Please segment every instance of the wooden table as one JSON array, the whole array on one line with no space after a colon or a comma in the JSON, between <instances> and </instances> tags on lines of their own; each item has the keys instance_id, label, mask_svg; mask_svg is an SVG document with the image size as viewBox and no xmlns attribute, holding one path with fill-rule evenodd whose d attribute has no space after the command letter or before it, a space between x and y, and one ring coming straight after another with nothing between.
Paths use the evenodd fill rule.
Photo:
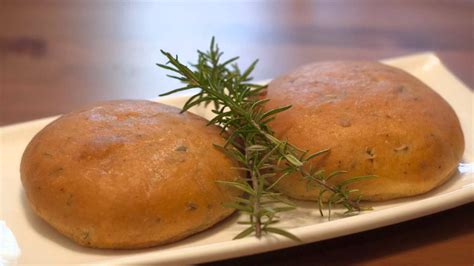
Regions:
<instances>
[{"instance_id":1,"label":"wooden table","mask_svg":"<svg viewBox=\"0 0 474 266\"><path fill-rule=\"evenodd\" d=\"M155 63L164 61L158 49L172 51L188 61L195 59L196 48L206 48L213 34L227 55L241 55L241 65L246 65L256 58L261 60L255 74L256 80L270 78L302 64L317 60L336 59L365 59L374 60L424 51L434 51L455 74L470 87L474 88L473 61L474 57L473 28L474 5L472 1L411 1L407 0L381 1L227 1L152 2L148 1L40 1L2 0L0 10L0 126L66 112L93 101L122 98L152 98L177 85L164 77L164 72L155 67ZM472 213L474 205L470 204L431 216L367 232L275 252L216 263L225 265L250 264L337 264L398 265L413 264L440 265L473 264L474 235Z\"/></svg>"}]
</instances>

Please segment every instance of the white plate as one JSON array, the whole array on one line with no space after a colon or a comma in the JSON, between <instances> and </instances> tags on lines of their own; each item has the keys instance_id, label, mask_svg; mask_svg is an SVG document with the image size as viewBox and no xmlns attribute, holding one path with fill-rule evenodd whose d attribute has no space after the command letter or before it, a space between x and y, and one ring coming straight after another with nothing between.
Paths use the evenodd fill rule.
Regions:
<instances>
[{"instance_id":1,"label":"white plate","mask_svg":"<svg viewBox=\"0 0 474 266\"><path fill-rule=\"evenodd\" d=\"M285 238L272 236L258 240L252 237L239 240L231 240L242 228L234 222L239 218L235 215L209 230L173 244L154 248L131 251L100 250L81 247L61 235L40 219L31 211L27 203L22 189L18 170L21 156L26 145L34 135L55 118L48 118L30 122L2 127L0 133L0 194L0 262L58 264L71 263L196 263L254 254L301 244ZM373 211L351 217L329 221L320 217L318 212L311 203L299 202L299 209L287 215L292 219L284 219L282 225L307 243L354 233L404 221L448 209L472 201L473 175L473 151L472 132L473 116L472 111L474 93L451 74L433 53L424 53L383 61L387 64L401 68L416 76L429 85L447 100L455 110L461 121L466 140L466 150L463 163L459 169L459 173L450 181L436 190L424 195L401 200L390 201L375 205ZM160 98L161 102L180 107L187 96ZM208 112L203 109L193 109L198 115L209 116Z\"/></svg>"}]
</instances>

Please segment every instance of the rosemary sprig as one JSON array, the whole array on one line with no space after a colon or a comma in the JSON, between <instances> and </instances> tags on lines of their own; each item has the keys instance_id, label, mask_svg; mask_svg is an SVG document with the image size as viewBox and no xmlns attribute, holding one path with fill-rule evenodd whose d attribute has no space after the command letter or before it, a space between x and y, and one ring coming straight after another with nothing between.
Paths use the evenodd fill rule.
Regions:
<instances>
[{"instance_id":1,"label":"rosemary sprig","mask_svg":"<svg viewBox=\"0 0 474 266\"><path fill-rule=\"evenodd\" d=\"M162 54L169 60L166 64L156 64L162 68L174 73L167 76L183 82L184 86L160 95L165 96L178 92L198 88L199 92L189 98L182 108L182 112L201 104L213 104L212 111L216 116L207 124L221 126L221 134L227 138L223 146L216 146L240 164L239 168L247 173L247 178L232 182L220 182L234 187L243 191L244 195L227 204L228 207L234 208L248 215L248 222L241 222L249 226L234 238L240 238L253 234L259 238L264 233L273 233L282 235L297 240L295 236L288 232L274 226L279 220L278 213L291 210L296 207L272 189L284 177L294 173L299 173L307 182L308 186L316 186L320 191L318 199L318 205L321 215L323 215L323 194L330 193L326 203L330 214L332 206L337 204L345 207L348 213L360 212L359 200L352 200L350 194L356 191L348 189L349 184L368 177L358 177L349 179L335 186L329 184L330 178L346 172L342 171L325 174L324 170L313 169L307 162L329 151L322 150L312 154L274 136L268 123L274 119L277 114L292 107L289 105L266 111L263 106L270 100L260 98L261 92L267 87L251 83L251 74L259 60L255 61L246 69L242 72L236 63L239 57L234 57L225 61L220 60L223 55L213 37L209 51L203 52L198 50L198 59L196 64L192 64L188 67L180 62L177 56L173 56L169 53L161 50Z\"/></svg>"}]
</instances>

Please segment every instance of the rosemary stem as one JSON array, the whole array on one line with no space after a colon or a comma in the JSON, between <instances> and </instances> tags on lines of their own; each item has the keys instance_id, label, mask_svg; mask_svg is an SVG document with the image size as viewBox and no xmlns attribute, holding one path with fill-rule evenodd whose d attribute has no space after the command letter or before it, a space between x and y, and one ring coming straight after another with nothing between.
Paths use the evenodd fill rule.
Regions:
<instances>
[{"instance_id":1,"label":"rosemary stem","mask_svg":"<svg viewBox=\"0 0 474 266\"><path fill-rule=\"evenodd\" d=\"M277 145L281 148L281 141L269 134L263 130L262 131L261 127L253 120L248 121L264 136L271 142L275 145ZM329 185L325 182L321 180L317 179L312 179L320 186L332 192L333 193L337 193L337 190L333 187ZM311 176L311 174L305 170L303 166L301 165L295 165L293 166L297 167L302 176ZM360 206L349 198L347 197L346 199L348 204L354 208L355 210L360 211ZM284 151L279 150L284 154L281 155L285 156Z\"/></svg>"},{"instance_id":2,"label":"rosemary stem","mask_svg":"<svg viewBox=\"0 0 474 266\"><path fill-rule=\"evenodd\" d=\"M325 182L321 180L317 179L313 179L313 181L317 182L319 186L320 186L332 192L333 193L337 193L336 189L333 187L329 185ZM355 210L359 211L361 210L359 205L353 201L348 197L345 197L345 199L349 205L355 209ZM311 174L306 171L303 167L299 167L298 169L302 176L311 176ZM318 199L321 200L323 199Z\"/></svg>"},{"instance_id":3,"label":"rosemary stem","mask_svg":"<svg viewBox=\"0 0 474 266\"><path fill-rule=\"evenodd\" d=\"M339 185L333 185L327 182L332 177L344 171L336 171L328 175L324 175L324 169L314 172L308 162L328 150L324 150L308 155L309 151L300 149L286 140L279 140L273 133L268 123L275 118L275 115L290 108L290 105L265 111L264 104L270 100L261 98L261 90L266 87L249 83L252 78L250 74L258 61L253 62L247 69L241 72L236 62L238 56L223 62L219 61L222 55L213 37L209 51L205 52L198 51L199 56L197 63L188 67L180 62L177 56L172 56L169 52L161 51L168 60L167 65L157 64L162 68L174 72L170 77L182 82L187 85L171 91L162 95L168 95L181 91L197 88L201 91L192 96L183 106L183 112L200 104L214 103L213 112L217 115L208 124L214 124L221 127L221 132L227 139L223 149L230 157L241 163L243 168L248 171L246 180L226 183L245 192L228 206L248 214L248 222L249 226L234 238L238 239L253 234L258 238L267 233L273 233L283 235L292 239L299 239L287 231L273 226L280 221L277 214L296 208L288 202L279 194L273 191L274 186L285 176L297 173L309 182L313 182L320 189L319 200L319 208L322 216L322 195L326 192L333 193L328 200L329 212L332 205L342 203L349 213L355 210L360 211L359 203L348 198L351 191L347 189L347 185L367 177L358 177L345 181ZM268 184L272 177L278 177L275 182ZM284 168L279 168L282 161Z\"/></svg>"},{"instance_id":4,"label":"rosemary stem","mask_svg":"<svg viewBox=\"0 0 474 266\"><path fill-rule=\"evenodd\" d=\"M281 141L265 131L261 127L253 118L248 116L244 110L240 108L238 104L232 101L228 103L229 105L228 107L234 112L245 118L249 124L253 126L256 130L270 142L274 145L280 147L279 151L282 156L287 156L286 152L282 148ZM337 189L336 189L323 181L318 179L313 179L319 186L325 188L333 193L337 193ZM225 96L208 88L202 88L208 93L220 100L225 101ZM306 171L302 165L302 164L298 159L299 164L295 165L293 162L289 161L294 166L298 168L298 170L302 176L311 176L311 174ZM256 224L255 229L257 238L261 236L261 223L260 218L256 215ZM360 206L349 198L346 198L347 203L356 210L360 212ZM252 184L255 190L258 185L258 181L254 173L251 174ZM254 213L258 214L259 210L259 205L258 201L254 201Z\"/></svg>"},{"instance_id":5,"label":"rosemary stem","mask_svg":"<svg viewBox=\"0 0 474 266\"><path fill-rule=\"evenodd\" d=\"M260 213L260 197L257 195L254 200L254 204L253 215L255 218L255 226L254 224L255 232L255 236L258 238L262 237L261 236L261 221L259 213ZM253 170L251 174L252 185L256 192L259 193L259 185L256 173Z\"/></svg>"},{"instance_id":6,"label":"rosemary stem","mask_svg":"<svg viewBox=\"0 0 474 266\"><path fill-rule=\"evenodd\" d=\"M259 213L260 213L260 204L261 206L260 197L260 189L258 177L258 169L256 169L255 165L254 160L251 153L247 150L245 152L245 156L247 159L248 163L247 167L252 170L247 174L249 174L252 182L252 187L256 194L253 198L251 195L251 199L253 202L253 213L251 217L251 221L255 218L254 224L255 236L258 238L262 237L261 236L261 221Z\"/></svg>"}]
</instances>

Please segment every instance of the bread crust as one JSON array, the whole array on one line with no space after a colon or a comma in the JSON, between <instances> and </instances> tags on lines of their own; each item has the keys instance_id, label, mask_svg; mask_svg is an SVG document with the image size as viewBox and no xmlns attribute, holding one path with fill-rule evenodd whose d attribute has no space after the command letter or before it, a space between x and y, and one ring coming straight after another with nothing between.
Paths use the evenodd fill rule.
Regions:
<instances>
[{"instance_id":1,"label":"bread crust","mask_svg":"<svg viewBox=\"0 0 474 266\"><path fill-rule=\"evenodd\" d=\"M190 113L182 113L176 108L149 101L124 100L107 102L89 107L64 115L40 131L32 140L24 152L21 164L21 178L30 205L37 214L56 229L81 245L100 248L129 249L148 247L175 241L210 227L232 213L233 209L223 207L222 203L227 202L239 192L229 187L218 184L217 180L235 180L240 174L231 168L235 164L221 152L213 147L213 143L222 144L222 138L217 127L207 127L204 119Z\"/></svg>"},{"instance_id":2,"label":"bread crust","mask_svg":"<svg viewBox=\"0 0 474 266\"><path fill-rule=\"evenodd\" d=\"M444 99L426 85L411 75L399 69L374 62L358 62L337 61L315 63L301 67L272 81L269 85L266 97L270 99L267 109L290 104L294 105L291 109L278 115L271 125L277 136L311 152L329 148L330 152L312 162L312 166L324 169L328 173L338 170L348 170L348 174L336 177L329 183L336 184L352 176L373 175L378 177L351 185L351 189L358 189L362 194L362 199L372 201L385 200L415 195L427 192L445 182L455 172L464 152L464 139L459 121L454 111ZM281 191L295 199L316 200L320 190L315 187L308 189L306 181L295 175L282 179L278 186Z\"/></svg>"}]
</instances>

